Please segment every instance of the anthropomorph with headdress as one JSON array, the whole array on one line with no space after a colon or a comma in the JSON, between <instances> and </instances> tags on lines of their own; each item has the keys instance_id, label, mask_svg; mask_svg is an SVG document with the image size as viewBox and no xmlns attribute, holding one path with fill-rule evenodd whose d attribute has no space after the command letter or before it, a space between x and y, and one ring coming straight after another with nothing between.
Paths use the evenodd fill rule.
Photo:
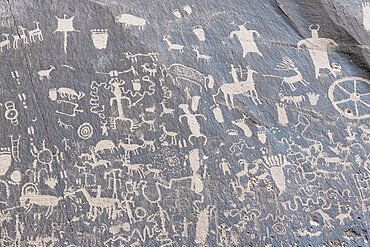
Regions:
<instances>
[{"instance_id":1,"label":"anthropomorph with headdress","mask_svg":"<svg viewBox=\"0 0 370 247\"><path fill-rule=\"evenodd\" d=\"M304 39L298 42L297 47L299 49L304 45L308 48L311 58L314 64L315 70L315 75L317 79L320 75L320 69L329 69L331 73L335 76L336 76L330 64L327 51L328 50L328 46L331 44L337 47L338 46L336 42L334 40L326 38L319 38L318 35L318 31L320 28L319 24L315 30L314 25L310 25L310 29L313 37Z\"/></svg>"}]
</instances>

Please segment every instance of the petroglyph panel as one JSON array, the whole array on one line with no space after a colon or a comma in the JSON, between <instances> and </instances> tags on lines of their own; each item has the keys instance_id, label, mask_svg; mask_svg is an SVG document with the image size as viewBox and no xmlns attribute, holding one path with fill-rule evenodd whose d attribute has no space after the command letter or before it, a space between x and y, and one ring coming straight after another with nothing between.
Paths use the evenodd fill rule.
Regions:
<instances>
[{"instance_id":1,"label":"petroglyph panel","mask_svg":"<svg viewBox=\"0 0 370 247\"><path fill-rule=\"evenodd\" d=\"M370 198L370 88L369 57L370 2L358 0L347 3L337 0L218 1L202 0L159 0L147 1L110 0L50 1L0 0L0 139L0 246L315 246L368 246Z\"/></svg>"}]
</instances>

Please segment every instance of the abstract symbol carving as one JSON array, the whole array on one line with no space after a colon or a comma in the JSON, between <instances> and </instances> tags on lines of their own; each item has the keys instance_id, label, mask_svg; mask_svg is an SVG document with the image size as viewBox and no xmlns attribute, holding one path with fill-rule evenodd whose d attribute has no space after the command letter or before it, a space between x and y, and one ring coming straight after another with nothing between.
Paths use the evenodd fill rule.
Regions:
<instances>
[{"instance_id":1,"label":"abstract symbol carving","mask_svg":"<svg viewBox=\"0 0 370 247\"><path fill-rule=\"evenodd\" d=\"M336 81L331 85L328 92L328 96L332 103L335 109L341 113L344 116L350 119L365 119L370 117L370 93L367 91L370 84L370 80L358 77L347 77ZM363 93L359 92L363 91Z\"/></svg>"},{"instance_id":2,"label":"abstract symbol carving","mask_svg":"<svg viewBox=\"0 0 370 247\"><path fill-rule=\"evenodd\" d=\"M85 139L85 140L88 139L92 136L93 132L93 128L91 124L86 122L82 124L81 124L78 129L77 132L80 138Z\"/></svg>"}]
</instances>

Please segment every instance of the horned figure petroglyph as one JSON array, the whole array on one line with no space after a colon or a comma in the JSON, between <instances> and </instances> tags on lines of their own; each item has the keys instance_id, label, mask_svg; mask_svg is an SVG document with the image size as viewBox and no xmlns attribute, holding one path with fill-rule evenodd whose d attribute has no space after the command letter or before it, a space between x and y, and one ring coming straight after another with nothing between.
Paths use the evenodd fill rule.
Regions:
<instances>
[{"instance_id":1,"label":"horned figure petroglyph","mask_svg":"<svg viewBox=\"0 0 370 247\"><path fill-rule=\"evenodd\" d=\"M345 213L343 213L341 207L340 203L338 203L338 208L339 214L334 218L337 219L338 219L340 224L343 225L344 225L345 221L345 219L352 220L353 220L352 215L351 217L351 213L353 209L350 205L348 205L346 206L347 212Z\"/></svg>"},{"instance_id":2,"label":"horned figure petroglyph","mask_svg":"<svg viewBox=\"0 0 370 247\"><path fill-rule=\"evenodd\" d=\"M316 212L320 214L323 219L323 226L324 230L326 228L334 228L334 227L331 223L330 221L334 221L333 220L328 213L324 212L322 209L318 209L312 212Z\"/></svg>"},{"instance_id":3,"label":"horned figure petroglyph","mask_svg":"<svg viewBox=\"0 0 370 247\"><path fill-rule=\"evenodd\" d=\"M17 34L13 35L15 34L12 34L13 40L13 49L19 49L20 40L20 36Z\"/></svg>"},{"instance_id":4,"label":"horned figure petroglyph","mask_svg":"<svg viewBox=\"0 0 370 247\"><path fill-rule=\"evenodd\" d=\"M149 146L149 151L150 151L154 152L156 149L155 144L155 140L145 140L144 136L142 136L138 138L143 142L143 143L141 147L142 148L144 149L145 148Z\"/></svg>"},{"instance_id":5,"label":"horned figure petroglyph","mask_svg":"<svg viewBox=\"0 0 370 247\"><path fill-rule=\"evenodd\" d=\"M328 157L328 153L324 152L320 152L317 157L318 158L323 158L326 164L326 166L331 165L329 164L333 163L337 165L340 163L342 163L345 161L342 158L338 157Z\"/></svg>"},{"instance_id":6,"label":"horned figure petroglyph","mask_svg":"<svg viewBox=\"0 0 370 247\"><path fill-rule=\"evenodd\" d=\"M254 34L256 34L258 38L261 35L255 30L248 30L244 25L248 22L246 22L241 25L237 25L233 22L234 25L238 26L239 30L237 31L232 31L229 36L229 39L232 39L235 34L238 38L241 45L243 49L243 58L246 57L247 53L256 53L261 56L263 56L261 52L259 50L254 40Z\"/></svg>"},{"instance_id":7,"label":"horned figure petroglyph","mask_svg":"<svg viewBox=\"0 0 370 247\"><path fill-rule=\"evenodd\" d=\"M161 169L153 168L153 165L151 164L147 164L146 166L147 172L145 174L153 173L153 177L156 179L160 178L159 177L159 175L162 171Z\"/></svg>"},{"instance_id":8,"label":"horned figure petroglyph","mask_svg":"<svg viewBox=\"0 0 370 247\"><path fill-rule=\"evenodd\" d=\"M337 43L334 40L326 38L319 38L318 33L320 27L318 24L316 29L314 29L314 25L310 25L309 29L311 30L312 36L311 38L304 39L298 42L297 47L300 50L301 46L305 45L309 51L312 60L314 64L315 70L315 75L317 80L320 75L320 69L328 69L336 78L336 74L331 65L329 60L327 51L329 45L333 45L336 47L338 47Z\"/></svg>"},{"instance_id":9,"label":"horned figure petroglyph","mask_svg":"<svg viewBox=\"0 0 370 247\"><path fill-rule=\"evenodd\" d=\"M155 130L155 126L154 124L156 119L155 118L153 119L147 120L145 119L145 115L144 113L140 113L139 118L140 116L142 123L141 121L140 126L144 124L144 123L148 125L149 127L149 131L153 131Z\"/></svg>"}]
</instances>

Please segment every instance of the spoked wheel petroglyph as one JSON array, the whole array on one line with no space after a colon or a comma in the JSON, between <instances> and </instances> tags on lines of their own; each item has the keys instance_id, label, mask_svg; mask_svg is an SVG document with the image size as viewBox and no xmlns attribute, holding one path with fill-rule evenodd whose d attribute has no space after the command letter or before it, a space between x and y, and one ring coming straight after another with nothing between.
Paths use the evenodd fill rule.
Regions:
<instances>
[{"instance_id":1,"label":"spoked wheel petroglyph","mask_svg":"<svg viewBox=\"0 0 370 247\"><path fill-rule=\"evenodd\" d=\"M337 110L344 116L350 119L365 119L370 117L370 80L358 77L347 77L336 81L331 85L328 92L328 96L336 110Z\"/></svg>"}]
</instances>

